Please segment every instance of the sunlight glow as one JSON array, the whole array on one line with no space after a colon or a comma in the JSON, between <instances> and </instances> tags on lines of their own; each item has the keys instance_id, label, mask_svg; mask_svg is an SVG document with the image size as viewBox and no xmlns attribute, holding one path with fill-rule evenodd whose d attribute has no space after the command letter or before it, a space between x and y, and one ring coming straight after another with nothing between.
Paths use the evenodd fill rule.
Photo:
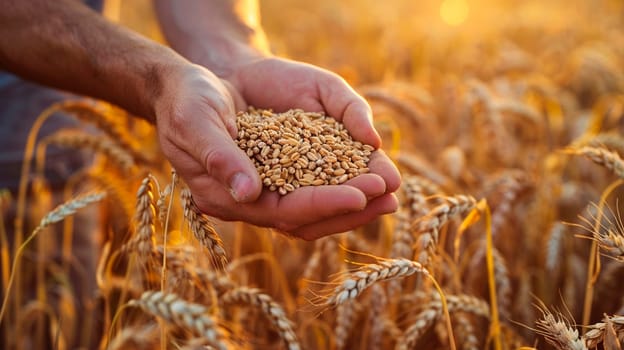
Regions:
<instances>
[{"instance_id":1,"label":"sunlight glow","mask_svg":"<svg viewBox=\"0 0 624 350\"><path fill-rule=\"evenodd\" d=\"M468 4L466 0L444 0L440 6L440 15L443 21L447 24L451 26L458 26L465 22L468 16L469 12L469 8Z\"/></svg>"}]
</instances>

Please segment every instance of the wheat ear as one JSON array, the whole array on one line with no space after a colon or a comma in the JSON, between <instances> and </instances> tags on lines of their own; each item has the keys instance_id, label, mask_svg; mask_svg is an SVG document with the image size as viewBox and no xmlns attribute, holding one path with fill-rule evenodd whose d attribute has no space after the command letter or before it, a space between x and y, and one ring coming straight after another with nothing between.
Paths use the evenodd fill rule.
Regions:
<instances>
[{"instance_id":1,"label":"wheat ear","mask_svg":"<svg viewBox=\"0 0 624 350\"><path fill-rule=\"evenodd\" d=\"M115 140L117 144L131 154L133 158L142 163L148 163L153 162L145 156L143 152L137 151L137 143L131 134L127 131L127 127L120 122L127 112L109 105L94 101L85 101L79 100L77 101L68 101L61 108L63 111L71 113L80 120L94 124L100 130L106 134L110 139Z\"/></svg>"},{"instance_id":2,"label":"wheat ear","mask_svg":"<svg viewBox=\"0 0 624 350\"><path fill-rule=\"evenodd\" d=\"M370 264L362 266L354 272L345 275L340 283L326 300L324 304L328 306L337 306L348 300L356 298L359 295L367 288L377 282L387 280L406 277L418 272L425 275L429 275L428 271L419 263L403 258L391 259L383 260L376 264Z\"/></svg>"},{"instance_id":3,"label":"wheat ear","mask_svg":"<svg viewBox=\"0 0 624 350\"><path fill-rule=\"evenodd\" d=\"M460 215L464 215L472 210L476 205L476 201L473 196L461 195L444 197L444 202L434 208L425 216L417 220L412 226L414 234L419 235L418 244L420 250L418 261L422 264L429 263L431 257L434 253L439 240L439 231L453 216Z\"/></svg>"},{"instance_id":4,"label":"wheat ear","mask_svg":"<svg viewBox=\"0 0 624 350\"><path fill-rule=\"evenodd\" d=\"M373 350L382 349L383 347L383 337L384 327L383 323L377 320L382 317L388 304L388 299L382 286L377 284L372 286L371 289L369 301L370 309L368 315L369 330L368 334L369 344L369 349Z\"/></svg>"},{"instance_id":5,"label":"wheat ear","mask_svg":"<svg viewBox=\"0 0 624 350\"><path fill-rule=\"evenodd\" d=\"M293 328L293 324L287 317L283 308L268 295L262 292L258 289L245 287L239 287L226 292L218 299L223 304L245 304L253 306L261 310L262 312L272 324L286 345L288 350L300 350L301 348L295 332Z\"/></svg>"},{"instance_id":6,"label":"wheat ear","mask_svg":"<svg viewBox=\"0 0 624 350\"><path fill-rule=\"evenodd\" d=\"M586 344L579 336L578 330L572 328L569 321L564 316L560 314L556 316L541 303L536 307L542 312L542 317L536 321L536 332L544 337L547 342L559 350L586 350L587 348Z\"/></svg>"},{"instance_id":7,"label":"wheat ear","mask_svg":"<svg viewBox=\"0 0 624 350\"><path fill-rule=\"evenodd\" d=\"M604 321L588 326L589 330L583 337L588 348L596 348L604 340L609 327L609 324L613 332L615 332L616 336L620 337L624 336L624 316L618 315L609 316L605 315Z\"/></svg>"},{"instance_id":8,"label":"wheat ear","mask_svg":"<svg viewBox=\"0 0 624 350\"><path fill-rule=\"evenodd\" d=\"M428 211L427 197L434 195L441 195L443 192L438 185L423 177L416 175L411 175L405 177L402 181L402 190L405 196L403 206L409 207L411 216L414 217L418 217L426 215Z\"/></svg>"},{"instance_id":9,"label":"wheat ear","mask_svg":"<svg viewBox=\"0 0 624 350\"><path fill-rule=\"evenodd\" d=\"M114 141L105 136L90 134L82 131L72 130L61 130L43 139L41 144L49 144L80 149L86 148L103 154L126 173L130 172L136 165L135 161L132 155L125 149Z\"/></svg>"},{"instance_id":10,"label":"wheat ear","mask_svg":"<svg viewBox=\"0 0 624 350\"><path fill-rule=\"evenodd\" d=\"M335 335L334 340L336 345L336 349L340 350L345 349L348 339L354 324L354 320L356 317L356 300L349 300L337 306L336 311L336 321L334 335Z\"/></svg>"},{"instance_id":11,"label":"wheat ear","mask_svg":"<svg viewBox=\"0 0 624 350\"><path fill-rule=\"evenodd\" d=\"M136 225L136 233L130 241L122 247L123 251L135 250L139 253L139 257L143 260L152 254L155 248L154 238L155 232L155 227L154 223L156 214L154 199L154 185L152 176L147 176L142 181L136 195L135 219Z\"/></svg>"},{"instance_id":12,"label":"wheat ear","mask_svg":"<svg viewBox=\"0 0 624 350\"><path fill-rule=\"evenodd\" d=\"M462 344L462 349L467 350L477 350L482 349L479 339L475 333L475 329L473 324L471 320L466 313L457 313L455 316L455 326L454 330L456 338L458 343Z\"/></svg>"},{"instance_id":13,"label":"wheat ear","mask_svg":"<svg viewBox=\"0 0 624 350\"><path fill-rule=\"evenodd\" d=\"M418 341L425 333L443 314L441 299L435 298L429 302L422 311L415 317L415 321L406 329L403 335L397 342L396 350L403 349L409 349L414 347ZM460 312L468 313L489 319L490 313L490 309L487 303L481 299L467 295L447 295L446 298L449 313Z\"/></svg>"},{"instance_id":14,"label":"wheat ear","mask_svg":"<svg viewBox=\"0 0 624 350\"><path fill-rule=\"evenodd\" d=\"M601 250L602 249L609 256L621 262L624 262L624 234L620 232L618 227L615 231L610 229L605 233L598 231L593 231L593 240L595 240Z\"/></svg>"},{"instance_id":15,"label":"wheat ear","mask_svg":"<svg viewBox=\"0 0 624 350\"><path fill-rule=\"evenodd\" d=\"M410 216L407 210L400 208L393 216L395 220L395 225L392 237L392 240L390 256L392 258L411 258L413 255L413 248L414 240L410 230ZM391 297L399 295L402 288L402 284L400 280L391 280L388 285L388 292Z\"/></svg>"},{"instance_id":16,"label":"wheat ear","mask_svg":"<svg viewBox=\"0 0 624 350\"><path fill-rule=\"evenodd\" d=\"M69 201L58 206L43 217L38 226L34 229L30 235L20 246L15 255L12 266L9 281L8 281L3 302L0 311L0 323L2 322L7 303L19 260L27 244L41 231L50 225L61 221L67 217L73 215L78 210L85 207L90 204L100 201L107 196L105 192L95 192L79 196Z\"/></svg>"},{"instance_id":17,"label":"wheat ear","mask_svg":"<svg viewBox=\"0 0 624 350\"><path fill-rule=\"evenodd\" d=\"M227 349L221 339L216 322L208 315L208 310L205 306L198 304L190 303L184 300L172 293L168 294L160 291L145 291L140 298L129 301L129 305L139 307L146 312L163 319L167 322L182 328L191 330L203 338L214 347L221 350Z\"/></svg>"},{"instance_id":18,"label":"wheat ear","mask_svg":"<svg viewBox=\"0 0 624 350\"><path fill-rule=\"evenodd\" d=\"M180 194L186 220L195 237L203 246L207 248L211 255L214 263L217 268L223 269L227 263L226 253L221 238L212 226L208 217L200 211L194 202L189 188L182 189Z\"/></svg>"},{"instance_id":19,"label":"wheat ear","mask_svg":"<svg viewBox=\"0 0 624 350\"><path fill-rule=\"evenodd\" d=\"M610 170L616 175L620 178L624 178L624 162L618 154L612 151L606 149L602 147L592 147L587 146L576 149L569 150L569 152L576 154L582 155L588 158L594 162L601 165Z\"/></svg>"}]
</instances>

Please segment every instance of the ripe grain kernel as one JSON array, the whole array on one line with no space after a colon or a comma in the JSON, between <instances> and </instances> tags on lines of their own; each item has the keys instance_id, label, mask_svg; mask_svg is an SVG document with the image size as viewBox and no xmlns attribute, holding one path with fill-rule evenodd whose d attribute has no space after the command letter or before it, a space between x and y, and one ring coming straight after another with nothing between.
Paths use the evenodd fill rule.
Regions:
<instances>
[{"instance_id":1,"label":"ripe grain kernel","mask_svg":"<svg viewBox=\"0 0 624 350\"><path fill-rule=\"evenodd\" d=\"M341 123L321 113L306 112L296 109L274 114L271 110L259 110L251 108L246 112L240 112L237 116L238 137L236 141L239 148L246 152L254 163L264 185L271 191L276 191L284 195L302 186L317 186L342 183L360 174L368 171L367 164L369 160L368 156L374 148L353 140Z\"/></svg>"},{"instance_id":2,"label":"ripe grain kernel","mask_svg":"<svg viewBox=\"0 0 624 350\"><path fill-rule=\"evenodd\" d=\"M263 157L267 157L269 153L271 150L271 148L267 147L263 147L260 153L260 155Z\"/></svg>"},{"instance_id":3,"label":"ripe grain kernel","mask_svg":"<svg viewBox=\"0 0 624 350\"><path fill-rule=\"evenodd\" d=\"M271 158L274 158L275 159L279 157L280 153L281 152L279 148L274 148L273 152L272 153Z\"/></svg>"},{"instance_id":4,"label":"ripe grain kernel","mask_svg":"<svg viewBox=\"0 0 624 350\"><path fill-rule=\"evenodd\" d=\"M334 169L333 175L336 176L341 176L345 174L346 172L346 170L342 168L339 169L335 170Z\"/></svg>"}]
</instances>

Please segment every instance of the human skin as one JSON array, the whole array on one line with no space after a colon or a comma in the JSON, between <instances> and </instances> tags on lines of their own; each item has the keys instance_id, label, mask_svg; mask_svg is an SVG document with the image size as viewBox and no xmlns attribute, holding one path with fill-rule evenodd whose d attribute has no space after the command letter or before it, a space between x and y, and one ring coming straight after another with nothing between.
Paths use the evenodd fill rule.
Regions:
<instances>
[{"instance_id":1,"label":"human skin","mask_svg":"<svg viewBox=\"0 0 624 350\"><path fill-rule=\"evenodd\" d=\"M173 49L154 42L118 25L111 23L79 2L70 0L36 0L22 1L0 0L0 67L32 80L51 86L109 101L155 124L163 153L190 188L196 203L203 212L220 219L243 221L261 226L275 228L301 238L312 239L354 228L397 209L396 191L400 183L398 171L382 150L375 151L369 165L370 173L361 175L342 185L302 187L284 197L264 189L253 164L234 142L237 133L235 121L236 111L245 109L247 105L279 111L294 108L325 112L343 122L355 139L379 148L380 140L374 129L369 106L344 80L332 73L314 66L269 55L253 1L196 0L178 1L155 0L155 4L164 31Z\"/></svg>"}]
</instances>

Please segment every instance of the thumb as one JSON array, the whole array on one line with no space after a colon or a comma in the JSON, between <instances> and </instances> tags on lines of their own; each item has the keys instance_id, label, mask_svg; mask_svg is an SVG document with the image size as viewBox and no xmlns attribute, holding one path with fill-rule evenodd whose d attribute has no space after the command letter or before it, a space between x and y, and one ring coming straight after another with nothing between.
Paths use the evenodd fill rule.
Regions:
<instances>
[{"instance_id":1,"label":"thumb","mask_svg":"<svg viewBox=\"0 0 624 350\"><path fill-rule=\"evenodd\" d=\"M206 135L200 152L202 161L208 175L221 184L230 192L234 200L241 203L254 201L260 195L262 188L262 183L255 167L247 155L237 146L228 133L223 130L217 129L213 129Z\"/></svg>"}]
</instances>

